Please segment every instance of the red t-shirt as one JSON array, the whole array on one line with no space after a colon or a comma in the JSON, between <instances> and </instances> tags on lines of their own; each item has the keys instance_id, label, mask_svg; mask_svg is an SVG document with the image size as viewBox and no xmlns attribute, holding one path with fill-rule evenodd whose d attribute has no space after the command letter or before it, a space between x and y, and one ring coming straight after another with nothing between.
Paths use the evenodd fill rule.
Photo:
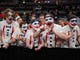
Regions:
<instances>
[{"instance_id":1,"label":"red t-shirt","mask_svg":"<svg viewBox=\"0 0 80 60\"><path fill-rule=\"evenodd\" d=\"M2 14L0 14L0 18L2 18L3 20L4 16L3 14Z\"/></svg>"}]
</instances>

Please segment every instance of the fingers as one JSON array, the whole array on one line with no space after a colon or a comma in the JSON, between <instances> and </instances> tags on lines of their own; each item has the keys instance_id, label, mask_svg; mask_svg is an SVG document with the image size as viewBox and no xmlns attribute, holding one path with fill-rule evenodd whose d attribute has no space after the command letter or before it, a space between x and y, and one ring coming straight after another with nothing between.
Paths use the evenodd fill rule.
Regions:
<instances>
[{"instance_id":1,"label":"fingers","mask_svg":"<svg viewBox=\"0 0 80 60\"><path fill-rule=\"evenodd\" d=\"M44 27L44 25L40 26L40 29L43 29Z\"/></svg>"},{"instance_id":2,"label":"fingers","mask_svg":"<svg viewBox=\"0 0 80 60\"><path fill-rule=\"evenodd\" d=\"M23 38L19 35L17 35L17 39L20 40Z\"/></svg>"},{"instance_id":3,"label":"fingers","mask_svg":"<svg viewBox=\"0 0 80 60\"><path fill-rule=\"evenodd\" d=\"M9 44L5 44L4 43L3 48L7 49L9 46Z\"/></svg>"},{"instance_id":4,"label":"fingers","mask_svg":"<svg viewBox=\"0 0 80 60\"><path fill-rule=\"evenodd\" d=\"M35 48L35 52L36 51L40 50L39 46L38 48Z\"/></svg>"}]
</instances>

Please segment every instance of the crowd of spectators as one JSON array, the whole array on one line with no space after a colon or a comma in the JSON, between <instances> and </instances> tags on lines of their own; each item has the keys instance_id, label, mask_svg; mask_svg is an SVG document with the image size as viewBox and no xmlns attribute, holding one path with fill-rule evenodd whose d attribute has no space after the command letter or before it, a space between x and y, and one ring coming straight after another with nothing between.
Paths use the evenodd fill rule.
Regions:
<instances>
[{"instance_id":1,"label":"crowd of spectators","mask_svg":"<svg viewBox=\"0 0 80 60\"><path fill-rule=\"evenodd\" d=\"M16 0L16 2L17 5L10 7L12 10L15 10L16 14L14 15L18 15L22 17L22 19L28 23L31 23L31 20L36 20L34 19L38 20L40 14L44 14L44 15L48 13L51 13L53 17L54 18L56 23L58 23L59 18L64 18L64 20L67 20L67 18L72 16L75 15L79 17L80 17L80 10L79 12L80 8L80 5L76 3L78 2L79 4L79 1L76 2L74 1L76 0L71 0L70 2L67 0L59 0L61 1L57 0L30 0L31 1L27 0L20 0L22 1ZM0 20L3 19L4 15L1 13L3 13L3 9L4 11L7 7L7 5L4 7L0 5ZM49 1L52 2L53 1L53 4L49 3L47 5L45 4L43 5L35 4L39 2L41 3L45 3L45 1ZM8 0L7 1L3 0L3 1L0 2L2 5L2 3L6 3L7 2L9 5L10 2L14 4L15 2L12 2ZM32 4L28 4L24 5L26 3L27 3L30 2L35 3L31 5ZM22 6L23 7L25 9L21 10ZM59 4L58 6L56 3L57 1ZM73 3L69 3L72 2L73 2ZM17 8L18 6L18 10ZM75 2L75 5L74 3ZM23 6L22 5L23 3Z\"/></svg>"}]
</instances>

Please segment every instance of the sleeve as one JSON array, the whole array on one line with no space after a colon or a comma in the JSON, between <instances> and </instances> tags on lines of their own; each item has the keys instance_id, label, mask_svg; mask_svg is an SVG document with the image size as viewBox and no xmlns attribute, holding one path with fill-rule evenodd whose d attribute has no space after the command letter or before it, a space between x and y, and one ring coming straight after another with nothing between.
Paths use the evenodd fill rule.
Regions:
<instances>
[{"instance_id":1,"label":"sleeve","mask_svg":"<svg viewBox=\"0 0 80 60\"><path fill-rule=\"evenodd\" d=\"M57 32L63 32L62 27L58 25L57 25L55 26L54 26L53 30Z\"/></svg>"},{"instance_id":2,"label":"sleeve","mask_svg":"<svg viewBox=\"0 0 80 60\"><path fill-rule=\"evenodd\" d=\"M63 27L62 28L62 32L65 32L66 30L65 26Z\"/></svg>"}]
</instances>

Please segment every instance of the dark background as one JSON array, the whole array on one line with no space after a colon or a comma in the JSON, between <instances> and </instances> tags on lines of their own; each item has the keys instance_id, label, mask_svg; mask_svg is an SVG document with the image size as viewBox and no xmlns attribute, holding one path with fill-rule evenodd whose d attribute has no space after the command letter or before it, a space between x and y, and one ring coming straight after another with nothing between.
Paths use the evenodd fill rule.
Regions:
<instances>
[{"instance_id":1,"label":"dark background","mask_svg":"<svg viewBox=\"0 0 80 60\"><path fill-rule=\"evenodd\" d=\"M73 60L73 59L77 60L79 58L80 54L80 49L70 49L58 48L46 49L48 48L43 48L39 51L30 50L26 48L13 46L11 47L10 47L7 49L5 49L1 48L0 51L0 59L3 60L3 59L6 60L6 59L10 60L14 59L12 60L22 60L27 59L25 60L31 59L29 60L38 59L42 60L40 59L44 60L47 59L52 60L56 59L56 60L60 59L58 60L65 59L63 60L67 59L71 60L69 59Z\"/></svg>"}]
</instances>

